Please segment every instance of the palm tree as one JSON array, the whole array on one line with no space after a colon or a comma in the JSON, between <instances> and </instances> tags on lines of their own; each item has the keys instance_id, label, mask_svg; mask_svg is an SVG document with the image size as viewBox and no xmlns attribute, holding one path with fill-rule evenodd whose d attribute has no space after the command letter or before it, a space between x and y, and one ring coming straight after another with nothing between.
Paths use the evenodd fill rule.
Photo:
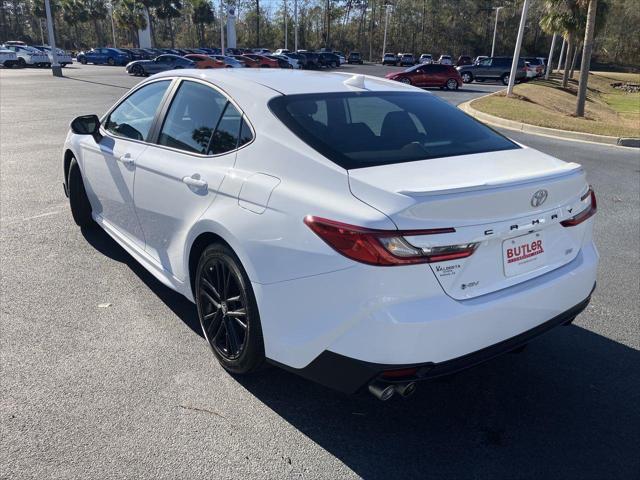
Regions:
<instances>
[{"instance_id":1,"label":"palm tree","mask_svg":"<svg viewBox=\"0 0 640 480\"><path fill-rule=\"evenodd\" d=\"M79 0L64 0L62 3L62 15L64 22L74 29L75 39L74 43L77 48L80 38L79 25L88 21L89 19L89 15L83 1Z\"/></svg>"},{"instance_id":2,"label":"palm tree","mask_svg":"<svg viewBox=\"0 0 640 480\"><path fill-rule=\"evenodd\" d=\"M127 31L129 35L132 45L139 46L138 30L145 29L147 26L146 18L144 12L144 6L140 1L134 0L120 0L117 4L114 10L114 18L119 27Z\"/></svg>"},{"instance_id":3,"label":"palm tree","mask_svg":"<svg viewBox=\"0 0 640 480\"><path fill-rule=\"evenodd\" d=\"M581 0L582 4L587 6L587 15L583 46L582 59L580 69L579 83L575 115L578 117L583 117L585 112L585 108L589 71L594 42L594 37L597 30L602 25L603 21L598 22L597 19L603 19L604 15L602 10L607 8L606 4L598 4L598 0Z\"/></svg>"},{"instance_id":4,"label":"palm tree","mask_svg":"<svg viewBox=\"0 0 640 480\"><path fill-rule=\"evenodd\" d=\"M563 88L567 88L569 79L570 65L575 45L575 36L579 21L578 19L579 7L577 0L546 0L545 5L545 13L541 19L540 24L543 29L549 33L555 32L560 33L567 42L562 83Z\"/></svg>"},{"instance_id":5,"label":"palm tree","mask_svg":"<svg viewBox=\"0 0 640 480\"><path fill-rule=\"evenodd\" d=\"M171 43L171 48L175 48L175 34L173 26L173 19L181 16L182 3L179 1L165 0L161 0L156 10L158 18L165 20L168 25L170 35Z\"/></svg>"},{"instance_id":6,"label":"palm tree","mask_svg":"<svg viewBox=\"0 0 640 480\"><path fill-rule=\"evenodd\" d=\"M96 35L97 45L103 45L103 38L101 26L101 21L107 18L108 10L104 0L85 0L84 4L88 15L88 19L92 21Z\"/></svg>"}]
</instances>

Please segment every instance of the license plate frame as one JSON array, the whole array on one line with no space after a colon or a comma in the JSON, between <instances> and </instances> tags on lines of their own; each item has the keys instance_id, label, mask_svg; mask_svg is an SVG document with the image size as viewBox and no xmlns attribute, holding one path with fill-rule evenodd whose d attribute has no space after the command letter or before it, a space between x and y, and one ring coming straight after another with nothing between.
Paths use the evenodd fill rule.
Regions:
<instances>
[{"instance_id":1,"label":"license plate frame","mask_svg":"<svg viewBox=\"0 0 640 480\"><path fill-rule=\"evenodd\" d=\"M534 231L523 235L509 238L503 241L502 246L502 258L504 275L507 277L512 277L529 273L545 265L544 260L546 256L543 231Z\"/></svg>"}]
</instances>

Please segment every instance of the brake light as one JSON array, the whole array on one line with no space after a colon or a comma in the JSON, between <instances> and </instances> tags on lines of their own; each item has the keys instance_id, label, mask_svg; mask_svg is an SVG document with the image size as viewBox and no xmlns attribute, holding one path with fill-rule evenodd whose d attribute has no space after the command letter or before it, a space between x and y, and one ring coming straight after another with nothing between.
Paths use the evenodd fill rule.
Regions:
<instances>
[{"instance_id":1,"label":"brake light","mask_svg":"<svg viewBox=\"0 0 640 480\"><path fill-rule=\"evenodd\" d=\"M415 236L451 233L455 232L455 228L441 228L421 230L400 231L396 230L378 230L361 227L313 216L306 216L303 222L331 247L339 253L353 260L370 265L383 266L393 266L426 263L431 263L470 257L477 247L479 243L473 243L422 248L413 246L406 240L405 236Z\"/></svg>"},{"instance_id":2,"label":"brake light","mask_svg":"<svg viewBox=\"0 0 640 480\"><path fill-rule=\"evenodd\" d=\"M585 221L594 215L597 211L597 202L596 198L595 193L592 187L590 186L588 191L581 197L581 201L583 201L590 197L590 205L584 210L573 217L563 221L559 223L565 227L571 227L576 226Z\"/></svg>"}]
</instances>

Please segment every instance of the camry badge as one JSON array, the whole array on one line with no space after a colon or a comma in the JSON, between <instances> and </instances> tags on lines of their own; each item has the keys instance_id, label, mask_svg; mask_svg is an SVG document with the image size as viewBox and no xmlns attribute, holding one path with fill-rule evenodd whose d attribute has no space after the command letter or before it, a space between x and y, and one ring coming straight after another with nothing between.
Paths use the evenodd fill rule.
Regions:
<instances>
[{"instance_id":1,"label":"camry badge","mask_svg":"<svg viewBox=\"0 0 640 480\"><path fill-rule=\"evenodd\" d=\"M548 196L548 191L544 189L543 189L536 191L533 195L530 202L532 207L536 208L541 206L546 200Z\"/></svg>"}]
</instances>

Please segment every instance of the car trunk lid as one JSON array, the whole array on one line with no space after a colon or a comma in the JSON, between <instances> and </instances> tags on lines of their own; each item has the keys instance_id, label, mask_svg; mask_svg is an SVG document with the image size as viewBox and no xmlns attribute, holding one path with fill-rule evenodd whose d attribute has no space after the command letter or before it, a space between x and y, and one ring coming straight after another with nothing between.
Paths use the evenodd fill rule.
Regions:
<instances>
[{"instance_id":1,"label":"car trunk lid","mask_svg":"<svg viewBox=\"0 0 640 480\"><path fill-rule=\"evenodd\" d=\"M564 228L559 223L585 208L589 200L582 198L588 189L582 168L576 163L566 163L531 149L511 150L443 158L350 170L349 179L353 195L387 215L400 230L420 230L454 227L456 232L433 235L417 235L404 237L413 245L421 248L478 243L476 251L469 258L429 264L447 294L457 299L466 299L495 291L522 282L568 263L577 255L581 245L584 228Z\"/></svg>"}]
</instances>

